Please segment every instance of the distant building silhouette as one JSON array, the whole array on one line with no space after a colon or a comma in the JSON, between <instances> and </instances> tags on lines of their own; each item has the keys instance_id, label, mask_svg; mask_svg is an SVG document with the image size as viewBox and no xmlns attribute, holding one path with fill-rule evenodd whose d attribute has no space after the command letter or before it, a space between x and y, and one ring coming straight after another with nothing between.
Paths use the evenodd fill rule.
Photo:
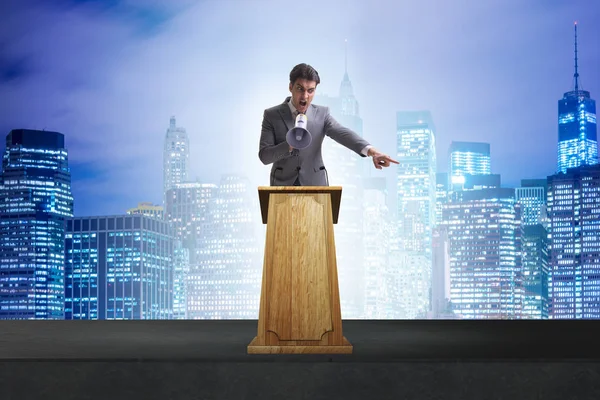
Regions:
<instances>
[{"instance_id":1,"label":"distant building silhouette","mask_svg":"<svg viewBox=\"0 0 600 400\"><path fill-rule=\"evenodd\" d=\"M158 205L154 205L153 203L149 202L140 202L137 207L128 209L126 214L141 214L158 218L163 218L164 212L163 207Z\"/></svg>"},{"instance_id":2,"label":"distant building silhouette","mask_svg":"<svg viewBox=\"0 0 600 400\"><path fill-rule=\"evenodd\" d=\"M213 201L218 189L217 185L194 182L176 184L166 192L165 200L165 219L170 225L177 240L181 245L181 250L187 255L188 259L186 263L177 263L174 272L174 319L189 318L188 307L197 308L197 304L190 303L188 293L195 290L190 284L190 270L196 268L198 264L197 253L200 239L208 228L209 216L209 203ZM190 267L180 271L177 266L183 266Z\"/></svg>"},{"instance_id":3,"label":"distant building silhouette","mask_svg":"<svg viewBox=\"0 0 600 400\"><path fill-rule=\"evenodd\" d=\"M177 127L175 117L170 117L170 124L164 140L163 163L163 194L179 183L187 182L189 178L189 140L185 128Z\"/></svg>"},{"instance_id":4,"label":"distant building silhouette","mask_svg":"<svg viewBox=\"0 0 600 400\"><path fill-rule=\"evenodd\" d=\"M395 319L398 299L395 272L390 261L390 241L394 239L389 226L393 223L390 217L390 211L387 205L387 196L386 179L382 177L364 178L363 184L364 190L363 196L364 206L363 244L364 248L364 274L363 278L364 284L364 319Z\"/></svg>"},{"instance_id":5,"label":"distant building silhouette","mask_svg":"<svg viewBox=\"0 0 600 400\"><path fill-rule=\"evenodd\" d=\"M431 296L432 242L432 229L436 224L436 172L435 129L430 111L405 111L397 113L397 159L399 163L397 167L397 209L400 243L402 251L400 271L404 275L399 279L400 289L400 301L406 303L399 308L404 309L402 318L413 318L430 310Z\"/></svg>"},{"instance_id":6,"label":"distant building silhouette","mask_svg":"<svg viewBox=\"0 0 600 400\"><path fill-rule=\"evenodd\" d=\"M232 174L222 176L214 197L210 202L207 209L208 214L199 239L194 262L191 266L188 282L188 319L258 319L258 314L262 276L262 265L264 249L264 235L259 235L260 221L260 211L256 189L246 177Z\"/></svg>"}]
</instances>

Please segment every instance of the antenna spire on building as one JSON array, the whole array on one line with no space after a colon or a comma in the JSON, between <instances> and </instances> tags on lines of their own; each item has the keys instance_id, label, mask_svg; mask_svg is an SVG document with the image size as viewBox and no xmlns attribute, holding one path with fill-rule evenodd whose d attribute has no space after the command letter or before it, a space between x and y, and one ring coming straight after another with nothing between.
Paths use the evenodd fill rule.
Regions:
<instances>
[{"instance_id":1,"label":"antenna spire on building","mask_svg":"<svg viewBox=\"0 0 600 400\"><path fill-rule=\"evenodd\" d=\"M574 42L575 58L574 56L575 66L574 78L575 84L575 92L577 93L579 90L579 84L578 80L579 76L578 71L578 61L577 40L577 21L575 21L574 26L575 39Z\"/></svg>"},{"instance_id":2,"label":"antenna spire on building","mask_svg":"<svg viewBox=\"0 0 600 400\"><path fill-rule=\"evenodd\" d=\"M348 40L346 38L345 40L345 74L347 74L347 44Z\"/></svg>"}]
</instances>

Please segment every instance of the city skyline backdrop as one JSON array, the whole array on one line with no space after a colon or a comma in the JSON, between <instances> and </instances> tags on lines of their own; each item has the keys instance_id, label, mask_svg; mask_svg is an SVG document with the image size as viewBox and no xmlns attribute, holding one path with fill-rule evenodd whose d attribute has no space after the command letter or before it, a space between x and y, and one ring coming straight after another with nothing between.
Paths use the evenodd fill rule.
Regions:
<instances>
[{"instance_id":1,"label":"city skyline backdrop","mask_svg":"<svg viewBox=\"0 0 600 400\"><path fill-rule=\"evenodd\" d=\"M573 87L573 22L578 21L580 87L598 99L600 59L600 26L594 23L600 16L600 6L593 1L529 2L510 1L443 3L428 1L399 3L346 1L304 2L297 15L289 8L276 7L275 1L177 1L164 5L157 1L9 1L4 4L5 23L0 29L0 101L0 129L6 134L12 129L43 129L64 133L73 179L75 215L117 215L143 201L162 203L162 147L171 114L190 136L191 176L209 184L218 182L222 174L243 172L257 185L268 185L269 168L257 159L262 111L286 98L289 70L300 61L313 65L322 77L316 95L337 95L344 72L346 41L348 70L363 122L363 136L381 151L393 155L396 147L396 111L430 110L436 129L437 171L447 171L447 151L452 141L483 142L491 144L491 173L501 174L503 186L517 187L524 178L543 178L556 172L558 100ZM394 186L395 168L382 171L371 170L371 176L386 176L390 190ZM302 36L301 48L292 45L295 34Z\"/></svg>"}]
</instances>

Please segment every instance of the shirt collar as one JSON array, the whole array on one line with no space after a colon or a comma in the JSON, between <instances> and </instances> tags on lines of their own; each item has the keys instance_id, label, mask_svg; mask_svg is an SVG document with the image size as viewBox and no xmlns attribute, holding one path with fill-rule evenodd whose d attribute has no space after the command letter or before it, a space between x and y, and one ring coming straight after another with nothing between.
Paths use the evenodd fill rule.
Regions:
<instances>
[{"instance_id":1,"label":"shirt collar","mask_svg":"<svg viewBox=\"0 0 600 400\"><path fill-rule=\"evenodd\" d=\"M293 104L292 102L292 98L290 96L290 100L288 102L289 107L291 112L294 117L296 116L297 110Z\"/></svg>"}]
</instances>

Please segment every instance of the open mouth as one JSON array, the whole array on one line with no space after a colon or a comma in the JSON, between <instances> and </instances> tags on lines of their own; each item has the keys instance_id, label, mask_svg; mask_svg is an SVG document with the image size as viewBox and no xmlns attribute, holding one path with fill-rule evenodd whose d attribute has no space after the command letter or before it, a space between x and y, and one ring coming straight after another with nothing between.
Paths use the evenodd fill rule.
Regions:
<instances>
[{"instance_id":1,"label":"open mouth","mask_svg":"<svg viewBox=\"0 0 600 400\"><path fill-rule=\"evenodd\" d=\"M304 108L305 107L307 106L307 101L300 100L299 103L300 107Z\"/></svg>"}]
</instances>

